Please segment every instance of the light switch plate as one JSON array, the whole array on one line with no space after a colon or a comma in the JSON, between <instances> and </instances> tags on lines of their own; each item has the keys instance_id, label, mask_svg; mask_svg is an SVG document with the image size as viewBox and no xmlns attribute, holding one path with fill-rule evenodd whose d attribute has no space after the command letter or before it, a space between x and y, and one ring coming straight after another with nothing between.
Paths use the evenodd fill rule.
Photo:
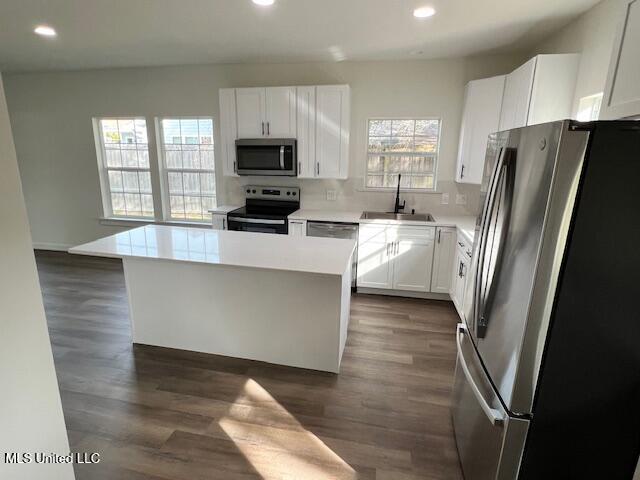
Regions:
<instances>
[{"instance_id":1,"label":"light switch plate","mask_svg":"<svg viewBox=\"0 0 640 480\"><path fill-rule=\"evenodd\" d=\"M466 194L456 194L456 204L459 205L465 205L467 201L467 197Z\"/></svg>"},{"instance_id":2,"label":"light switch plate","mask_svg":"<svg viewBox=\"0 0 640 480\"><path fill-rule=\"evenodd\" d=\"M449 194L447 193L442 193L441 198L441 203L442 205L446 205L449 204Z\"/></svg>"},{"instance_id":3,"label":"light switch plate","mask_svg":"<svg viewBox=\"0 0 640 480\"><path fill-rule=\"evenodd\" d=\"M337 197L337 193L336 190L332 190L328 189L327 191L326 189L326 199L329 201L336 201Z\"/></svg>"}]
</instances>

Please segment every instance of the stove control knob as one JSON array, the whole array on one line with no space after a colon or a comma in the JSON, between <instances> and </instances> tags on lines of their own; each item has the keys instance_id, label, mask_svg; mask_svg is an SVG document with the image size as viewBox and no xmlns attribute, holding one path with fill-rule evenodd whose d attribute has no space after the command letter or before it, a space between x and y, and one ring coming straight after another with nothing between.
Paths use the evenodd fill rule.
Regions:
<instances>
[{"instance_id":1,"label":"stove control knob","mask_svg":"<svg viewBox=\"0 0 640 480\"><path fill-rule=\"evenodd\" d=\"M296 192L293 192L292 195L295 196L296 196Z\"/></svg>"},{"instance_id":2,"label":"stove control knob","mask_svg":"<svg viewBox=\"0 0 640 480\"><path fill-rule=\"evenodd\" d=\"M288 196L292 194L291 193L290 191L287 191L287 194Z\"/></svg>"},{"instance_id":3,"label":"stove control knob","mask_svg":"<svg viewBox=\"0 0 640 480\"><path fill-rule=\"evenodd\" d=\"M252 193L254 193L255 195L256 191L255 188L254 190L253 188Z\"/></svg>"},{"instance_id":4,"label":"stove control knob","mask_svg":"<svg viewBox=\"0 0 640 480\"><path fill-rule=\"evenodd\" d=\"M246 193L251 193L251 191L252 190L248 189L247 188Z\"/></svg>"}]
</instances>

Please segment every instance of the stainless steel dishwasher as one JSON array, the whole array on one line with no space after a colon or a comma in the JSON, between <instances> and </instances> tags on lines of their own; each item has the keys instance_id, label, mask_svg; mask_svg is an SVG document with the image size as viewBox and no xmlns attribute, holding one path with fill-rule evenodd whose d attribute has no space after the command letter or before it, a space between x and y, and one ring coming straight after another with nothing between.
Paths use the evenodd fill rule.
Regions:
<instances>
[{"instance_id":1,"label":"stainless steel dishwasher","mask_svg":"<svg viewBox=\"0 0 640 480\"><path fill-rule=\"evenodd\" d=\"M356 249L353 256L352 273L352 288L354 291L356 287L357 271L357 251L358 229L358 223L352 223L322 222L318 221L307 221L307 236L336 238L343 239L352 239L356 240Z\"/></svg>"}]
</instances>

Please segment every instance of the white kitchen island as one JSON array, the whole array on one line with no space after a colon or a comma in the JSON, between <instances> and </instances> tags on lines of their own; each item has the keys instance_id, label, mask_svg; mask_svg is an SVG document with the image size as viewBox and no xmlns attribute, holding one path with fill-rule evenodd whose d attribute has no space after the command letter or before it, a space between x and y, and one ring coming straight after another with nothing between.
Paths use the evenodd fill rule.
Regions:
<instances>
[{"instance_id":1,"label":"white kitchen island","mask_svg":"<svg viewBox=\"0 0 640 480\"><path fill-rule=\"evenodd\" d=\"M346 341L350 307L351 261L356 241L168 226L144 226L71 248L70 253L122 259L129 301L133 343L138 343L249 359L337 373Z\"/></svg>"}]
</instances>

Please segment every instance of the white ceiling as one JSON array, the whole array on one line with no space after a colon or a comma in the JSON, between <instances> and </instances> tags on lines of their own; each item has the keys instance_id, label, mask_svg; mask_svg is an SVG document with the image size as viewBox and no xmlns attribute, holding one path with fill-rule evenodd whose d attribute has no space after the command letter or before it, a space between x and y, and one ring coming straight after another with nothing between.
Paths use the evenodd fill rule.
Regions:
<instances>
[{"instance_id":1,"label":"white ceiling","mask_svg":"<svg viewBox=\"0 0 640 480\"><path fill-rule=\"evenodd\" d=\"M273 7L257 7L249 0L0 0L0 71L21 71L185 64L415 59L473 55L488 52L501 52L526 48L596 4L598 0L277 0ZM58 36L50 39L37 36L31 30L41 22L57 28ZM414 7L431 4L437 11L435 17L416 20L412 14Z\"/></svg>"}]
</instances>

